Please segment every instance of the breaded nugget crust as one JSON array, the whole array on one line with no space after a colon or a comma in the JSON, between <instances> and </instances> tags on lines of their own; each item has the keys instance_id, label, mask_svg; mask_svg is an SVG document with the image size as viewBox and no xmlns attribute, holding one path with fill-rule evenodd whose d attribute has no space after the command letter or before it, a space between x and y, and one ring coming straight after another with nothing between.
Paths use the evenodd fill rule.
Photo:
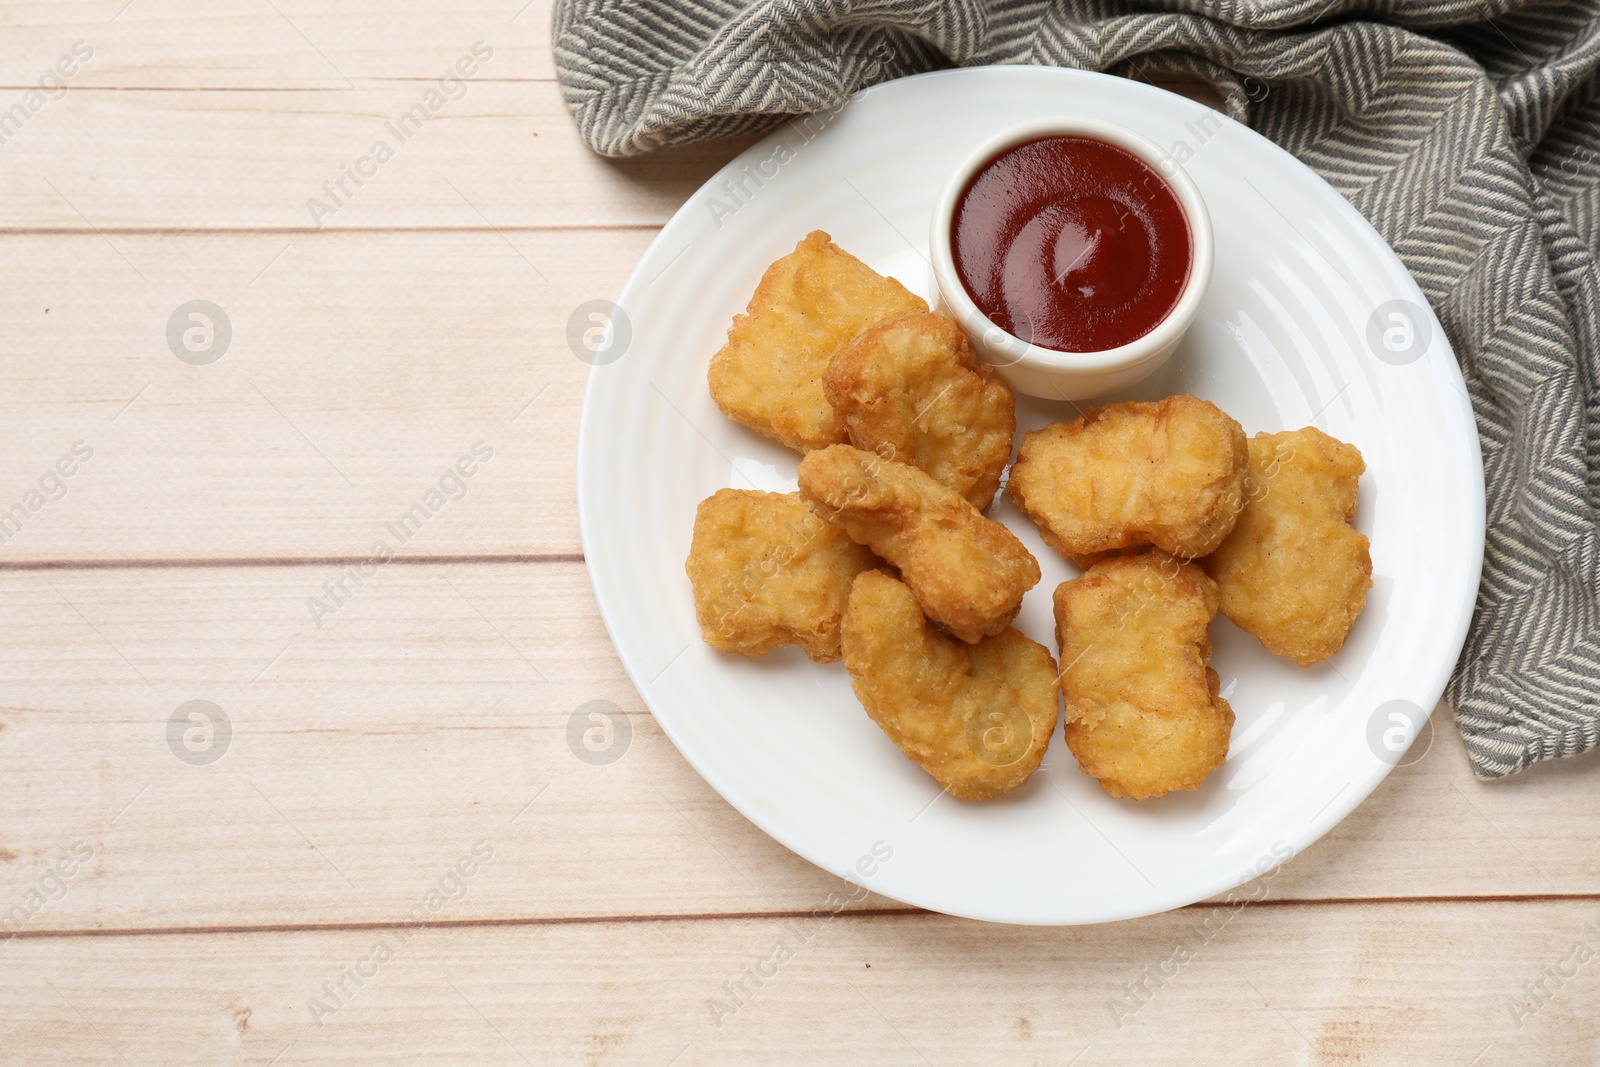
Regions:
<instances>
[{"instance_id":1,"label":"breaded nugget crust","mask_svg":"<svg viewBox=\"0 0 1600 1067\"><path fill-rule=\"evenodd\" d=\"M1221 611L1239 627L1256 636L1267 650L1307 667L1323 660L1341 649L1372 585L1369 540L1348 524L1356 512L1358 481L1366 466L1358 449L1309 426L1295 431L1257 435L1249 441L1250 474L1246 484L1246 505L1232 533L1203 565L1221 588Z\"/></svg>"},{"instance_id":2,"label":"breaded nugget crust","mask_svg":"<svg viewBox=\"0 0 1600 1067\"><path fill-rule=\"evenodd\" d=\"M824 378L825 396L844 422L851 443L858 448L914 465L961 495L981 511L991 503L1010 452L1016 425L1013 397L1009 389L975 358L963 328L953 319L937 312L906 315L872 327L832 356Z\"/></svg>"},{"instance_id":3,"label":"breaded nugget crust","mask_svg":"<svg viewBox=\"0 0 1600 1067\"><path fill-rule=\"evenodd\" d=\"M1048 650L1010 627L972 646L955 642L930 628L910 589L883 571L874 570L856 577L843 625L843 657L855 691L870 716L896 745L958 799L983 800L1008 792L1023 784L1041 763L1058 716L1055 663Z\"/></svg>"},{"instance_id":4,"label":"breaded nugget crust","mask_svg":"<svg viewBox=\"0 0 1600 1067\"><path fill-rule=\"evenodd\" d=\"M782 645L797 644L816 662L831 662L840 658L840 627L852 581L858 573L879 563L873 554L815 515L795 494L722 489L699 504L686 569L692 584L697 617L706 643L721 650L755 657Z\"/></svg>"},{"instance_id":5,"label":"breaded nugget crust","mask_svg":"<svg viewBox=\"0 0 1600 1067\"><path fill-rule=\"evenodd\" d=\"M1143 800L1197 787L1226 758L1234 714L1219 694L1219 675L1207 665L1212 650L1207 628L1218 607L1218 589L1198 566L1155 550L1144 554L1111 558L1056 588L1054 605L1062 667L1061 686L1066 706L1065 738L1083 771L1098 779L1104 791L1113 796Z\"/></svg>"},{"instance_id":6,"label":"breaded nugget crust","mask_svg":"<svg viewBox=\"0 0 1600 1067\"><path fill-rule=\"evenodd\" d=\"M1247 442L1240 425L1210 402L1178 394L1157 402L1121 402L1094 408L1072 423L1055 423L1025 435L1009 477L1008 491L1015 503L1035 522L1047 544L1085 566L1103 553L1149 544L1186 559L1212 552L1232 529L1243 503L1243 481L1247 464Z\"/></svg>"},{"instance_id":7,"label":"breaded nugget crust","mask_svg":"<svg viewBox=\"0 0 1600 1067\"><path fill-rule=\"evenodd\" d=\"M924 612L969 644L1004 631L1019 609L1024 593L1041 579L1037 562L1008 528L985 517L965 499L917 468L845 445L836 445L807 454L799 466L800 495L821 515L898 568Z\"/></svg>"},{"instance_id":8,"label":"breaded nugget crust","mask_svg":"<svg viewBox=\"0 0 1600 1067\"><path fill-rule=\"evenodd\" d=\"M830 356L869 326L896 315L927 310L926 304L894 279L883 277L835 245L824 231L814 231L766 270L743 315L735 315L725 346L712 357L708 374L711 396L727 416L797 450L810 450L846 440L845 425L826 400L821 382Z\"/></svg>"}]
</instances>

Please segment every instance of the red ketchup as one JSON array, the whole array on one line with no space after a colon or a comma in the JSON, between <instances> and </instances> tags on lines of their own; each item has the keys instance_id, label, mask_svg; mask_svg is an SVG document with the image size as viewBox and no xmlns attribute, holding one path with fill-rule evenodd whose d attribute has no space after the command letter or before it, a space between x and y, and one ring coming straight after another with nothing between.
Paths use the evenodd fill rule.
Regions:
<instances>
[{"instance_id":1,"label":"red ketchup","mask_svg":"<svg viewBox=\"0 0 1600 1067\"><path fill-rule=\"evenodd\" d=\"M976 173L957 203L951 235L955 267L979 310L1007 332L1045 348L1068 352L1098 352L1131 343L1154 329L1174 308L1191 271L1192 253L1187 218L1174 192L1153 168L1125 149L1087 137L1058 135L1008 148Z\"/></svg>"}]
</instances>

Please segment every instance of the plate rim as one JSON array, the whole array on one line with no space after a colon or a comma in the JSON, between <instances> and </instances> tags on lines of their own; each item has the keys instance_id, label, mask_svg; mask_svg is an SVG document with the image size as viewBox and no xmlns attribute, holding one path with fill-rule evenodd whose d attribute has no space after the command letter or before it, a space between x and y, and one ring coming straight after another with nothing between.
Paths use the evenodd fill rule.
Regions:
<instances>
[{"instance_id":1,"label":"plate rim","mask_svg":"<svg viewBox=\"0 0 1600 1067\"><path fill-rule=\"evenodd\" d=\"M599 538L594 528L598 504L590 500L591 465L586 464L605 375L592 365L585 384L575 456L575 480L580 536L586 570L608 638L646 709L686 762L734 810L788 850L825 871L848 880L850 873L831 870L755 804L741 804L719 774L696 758L692 745L685 745L670 717L659 716L648 695L652 683L625 653L614 622L625 610L597 570ZM1458 359L1442 326L1435 333L1461 390L1449 408L1480 448L1469 508L1477 516L1467 548L1477 580L1460 594L1453 636L1447 644L1456 651L1447 664L1432 670L1419 690L1431 695L1424 722L1431 724L1469 633L1481 579L1487 520L1481 439ZM1248 883L1260 874L1245 870L1156 896L1154 904L1133 910L1065 919L1023 918L958 909L900 890L893 892L866 886L884 897L940 914L1011 925L1069 926L1121 921L1163 913L1201 901ZM1207 106L1155 86L1095 71L1025 64L993 64L913 74L867 87L851 95L838 111L842 111L873 92L937 80L995 76L1100 81L1148 99L1174 99ZM613 303L625 310L638 289L648 285L641 269L679 227L688 225L688 215L702 193L753 160L788 128L784 123L736 155L692 191L646 246ZM1398 253L1344 195L1297 157L1250 127L1230 119L1232 127L1292 164L1301 177L1320 185L1338 205L1335 209L1364 229L1399 268L1410 298L1425 309L1437 328L1437 315ZM1293 858L1315 843L1365 801L1399 764L1381 761L1365 779L1351 778L1354 785L1306 823L1286 842Z\"/></svg>"}]
</instances>

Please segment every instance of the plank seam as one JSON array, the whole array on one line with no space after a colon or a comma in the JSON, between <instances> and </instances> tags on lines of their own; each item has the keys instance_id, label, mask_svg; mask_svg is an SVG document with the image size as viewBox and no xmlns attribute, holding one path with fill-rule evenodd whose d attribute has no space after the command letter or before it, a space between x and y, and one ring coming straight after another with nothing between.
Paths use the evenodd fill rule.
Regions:
<instances>
[{"instance_id":1,"label":"plank seam","mask_svg":"<svg viewBox=\"0 0 1600 1067\"><path fill-rule=\"evenodd\" d=\"M74 83L71 87L71 92L159 92L320 93L351 92L351 88L343 86L189 86L167 85L81 85ZM356 87L379 88L389 84L438 83L438 77L412 76L377 76L357 80ZM508 77L494 78L474 76L470 81L476 85L493 84L508 85L531 84L553 84L558 81L554 76L517 78ZM37 83L11 85L0 85L0 91L25 92L40 89Z\"/></svg>"},{"instance_id":2,"label":"plank seam","mask_svg":"<svg viewBox=\"0 0 1600 1067\"><path fill-rule=\"evenodd\" d=\"M16 226L0 227L0 235L13 236L190 236L372 234L534 233L572 231L658 231L664 226L664 222L577 223L553 224L512 224L489 226L228 226L206 227L117 226L83 227L57 226Z\"/></svg>"},{"instance_id":3,"label":"plank seam","mask_svg":"<svg viewBox=\"0 0 1600 1067\"><path fill-rule=\"evenodd\" d=\"M450 920L424 923L369 922L226 925L175 927L83 929L16 931L10 938L34 940L105 937L204 936L223 934L323 933L386 930L404 926L415 929L439 929L693 922L723 922L804 918L813 914L813 908L749 912L669 913L654 915L527 917ZM1473 896L1429 895L1412 896L1274 899L1247 902L1248 907L1291 908L1368 907L1380 905L1421 905L1440 904L1483 905L1600 902L1600 892L1590 893L1508 894ZM871 919L919 916L954 921L966 920L909 906L885 908L851 909L838 912L835 919ZM1219 900L1198 902L1175 911L1240 906Z\"/></svg>"},{"instance_id":4,"label":"plank seam","mask_svg":"<svg viewBox=\"0 0 1600 1067\"><path fill-rule=\"evenodd\" d=\"M0 561L0 573L13 571L70 570L212 569L221 568L350 566L370 562L370 556L327 556L323 557L270 557L210 558ZM385 565L520 564L568 564L586 562L582 552L569 553L424 555L420 556L394 556Z\"/></svg>"}]
</instances>

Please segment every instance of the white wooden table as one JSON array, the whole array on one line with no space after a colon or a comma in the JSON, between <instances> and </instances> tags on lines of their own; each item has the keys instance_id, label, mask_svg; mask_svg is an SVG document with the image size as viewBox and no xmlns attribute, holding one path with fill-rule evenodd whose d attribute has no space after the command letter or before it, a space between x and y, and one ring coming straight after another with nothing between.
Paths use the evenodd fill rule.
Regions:
<instances>
[{"instance_id":1,"label":"white wooden table","mask_svg":"<svg viewBox=\"0 0 1600 1067\"><path fill-rule=\"evenodd\" d=\"M740 145L723 144L613 164L582 148L551 76L548 3L411 0L56 0L0 3L0 755L0 1062L22 1064L328 1063L679 1064L1594 1064L1600 1050L1600 821L1594 760L1567 761L1491 786L1474 781L1445 708L1405 765L1332 834L1240 898L1102 928L1016 929L951 919L870 897L819 926L771 978L743 978L842 884L771 841L718 798L668 744L624 676L591 599L574 515L574 445L586 368L565 343L568 317L582 301L613 296L660 223ZM626 710L633 738L620 760L591 765L568 748L568 718L591 699ZM493 452L402 546L386 531L477 443ZM169 344L169 319L194 299L220 307L232 339L182 316ZM431 99L440 77L482 42L474 75ZM222 711L228 726L168 722L191 700ZM391 563L366 565L377 539L398 547ZM403 142L386 126L412 113Z\"/></svg>"}]
</instances>

